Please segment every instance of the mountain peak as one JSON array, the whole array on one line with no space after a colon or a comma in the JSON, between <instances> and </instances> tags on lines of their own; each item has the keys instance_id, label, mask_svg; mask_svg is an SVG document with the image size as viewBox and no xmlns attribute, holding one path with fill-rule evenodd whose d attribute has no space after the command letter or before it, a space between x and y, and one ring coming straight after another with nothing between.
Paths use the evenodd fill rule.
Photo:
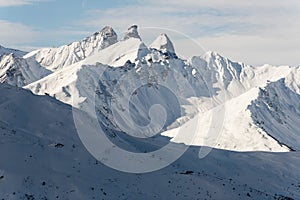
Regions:
<instances>
[{"instance_id":1,"label":"mountain peak","mask_svg":"<svg viewBox=\"0 0 300 200\"><path fill-rule=\"evenodd\" d=\"M98 48L102 49L105 48L117 42L118 41L116 32L114 31L112 27L108 26L105 26L101 31L97 32L90 36L86 38L81 42L84 45L82 46L86 46L86 43L96 43L95 45L100 47Z\"/></svg>"},{"instance_id":2,"label":"mountain peak","mask_svg":"<svg viewBox=\"0 0 300 200\"><path fill-rule=\"evenodd\" d=\"M64 45L56 48L47 48L39 49L24 56L25 58L34 57L37 62L42 66L49 70L54 71L65 67L80 61L94 54L94 53L104 49L118 42L117 35L115 31L109 26L105 26L101 31L97 32L90 36L80 41L73 42L68 45Z\"/></svg>"},{"instance_id":3,"label":"mountain peak","mask_svg":"<svg viewBox=\"0 0 300 200\"><path fill-rule=\"evenodd\" d=\"M115 42L117 39L117 35L113 28L109 26L106 26L99 32L100 36L101 36L105 39L111 38L114 39Z\"/></svg>"},{"instance_id":4,"label":"mountain peak","mask_svg":"<svg viewBox=\"0 0 300 200\"><path fill-rule=\"evenodd\" d=\"M207 52L202 56L206 58L210 58L214 59L220 57L218 58L223 58L223 56L222 56L217 52L213 51L209 51Z\"/></svg>"},{"instance_id":5,"label":"mountain peak","mask_svg":"<svg viewBox=\"0 0 300 200\"><path fill-rule=\"evenodd\" d=\"M164 52L168 52L175 53L174 47L173 44L167 35L168 34L163 33L159 35L156 39L150 46L152 48L163 51Z\"/></svg>"},{"instance_id":6,"label":"mountain peak","mask_svg":"<svg viewBox=\"0 0 300 200\"><path fill-rule=\"evenodd\" d=\"M131 25L133 26L129 27L123 38L123 40L126 40L130 38L136 38L141 39L140 37L137 28L138 30L138 26L136 25Z\"/></svg>"}]
</instances>

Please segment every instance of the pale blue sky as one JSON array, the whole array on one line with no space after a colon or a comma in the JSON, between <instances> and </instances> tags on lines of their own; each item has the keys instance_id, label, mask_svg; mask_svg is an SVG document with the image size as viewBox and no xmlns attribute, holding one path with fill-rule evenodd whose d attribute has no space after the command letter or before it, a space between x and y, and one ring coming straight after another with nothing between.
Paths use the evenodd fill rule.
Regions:
<instances>
[{"instance_id":1,"label":"pale blue sky","mask_svg":"<svg viewBox=\"0 0 300 200\"><path fill-rule=\"evenodd\" d=\"M185 34L192 38L207 50L214 50L234 60L242 61L249 64L258 65L268 63L278 65L284 64L291 65L300 65L299 53L300 45L300 4L298 0L288 0L284 1L264 0L243 1L239 0L166 0L162 2L157 0L148 1L144 0L117 0L113 1L99 0L0 0L0 45L28 50L39 47L63 45L81 39L99 30L106 25L111 25L116 30L120 37L127 27L133 24L138 24L141 29L141 35L147 42L156 36L144 27L157 27L166 28L173 31L160 30L163 32L168 32L179 50L185 47L191 51L184 51L187 55L202 54L199 49L187 48L186 38L176 37L175 31Z\"/></svg>"}]
</instances>

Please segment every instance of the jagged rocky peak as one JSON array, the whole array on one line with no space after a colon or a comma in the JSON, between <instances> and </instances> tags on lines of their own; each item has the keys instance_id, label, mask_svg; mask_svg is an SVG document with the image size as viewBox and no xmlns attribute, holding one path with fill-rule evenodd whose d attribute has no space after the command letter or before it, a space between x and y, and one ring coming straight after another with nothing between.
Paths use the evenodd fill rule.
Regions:
<instances>
[{"instance_id":1,"label":"jagged rocky peak","mask_svg":"<svg viewBox=\"0 0 300 200\"><path fill-rule=\"evenodd\" d=\"M160 50L165 53L166 52L175 53L175 50L172 42L168 36L166 35L168 34L163 33L159 35L156 39L150 46L150 47L155 49Z\"/></svg>"},{"instance_id":2,"label":"jagged rocky peak","mask_svg":"<svg viewBox=\"0 0 300 200\"><path fill-rule=\"evenodd\" d=\"M216 65L218 67L223 68L227 66L230 61L230 63L233 62L228 59L224 57L218 53L214 51L209 51L207 52L203 55L200 57L204 60L210 65Z\"/></svg>"},{"instance_id":3,"label":"jagged rocky peak","mask_svg":"<svg viewBox=\"0 0 300 200\"><path fill-rule=\"evenodd\" d=\"M116 43L118 40L116 32L114 31L112 27L108 26L105 26L102 30L93 34L92 36L88 37L83 40L83 45L86 43L92 43L96 42L99 43L99 48L102 49L107 47L111 45Z\"/></svg>"},{"instance_id":4,"label":"jagged rocky peak","mask_svg":"<svg viewBox=\"0 0 300 200\"><path fill-rule=\"evenodd\" d=\"M100 32L102 36L113 37L118 35L116 33L111 26L105 26Z\"/></svg>"},{"instance_id":5,"label":"jagged rocky peak","mask_svg":"<svg viewBox=\"0 0 300 200\"><path fill-rule=\"evenodd\" d=\"M208 59L208 60L213 59L211 60L219 59L223 59L225 58L218 53L214 51L209 51L205 53L202 57Z\"/></svg>"},{"instance_id":6,"label":"jagged rocky peak","mask_svg":"<svg viewBox=\"0 0 300 200\"><path fill-rule=\"evenodd\" d=\"M106 41L111 42L109 43L113 44L117 42L117 35L115 31L114 31L112 27L108 26L105 26L100 32L101 37Z\"/></svg>"},{"instance_id":7,"label":"jagged rocky peak","mask_svg":"<svg viewBox=\"0 0 300 200\"><path fill-rule=\"evenodd\" d=\"M129 27L123 38L123 40L126 40L130 38L136 38L141 39L140 37L137 28L138 30L138 26L136 25L131 25L133 26Z\"/></svg>"}]
</instances>

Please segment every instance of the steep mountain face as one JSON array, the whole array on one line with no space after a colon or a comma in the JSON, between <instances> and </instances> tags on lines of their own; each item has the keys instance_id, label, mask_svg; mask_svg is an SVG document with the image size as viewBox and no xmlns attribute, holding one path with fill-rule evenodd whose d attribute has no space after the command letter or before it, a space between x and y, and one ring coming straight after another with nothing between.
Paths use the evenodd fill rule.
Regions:
<instances>
[{"instance_id":1,"label":"steep mountain face","mask_svg":"<svg viewBox=\"0 0 300 200\"><path fill-rule=\"evenodd\" d=\"M188 145L205 146L236 151L261 151L282 152L286 152L292 150L291 146L292 143L283 143L270 135L253 120L252 115L252 111L248 108L252 101L258 98L259 88L254 88L239 96L226 101L225 103L214 107L206 111L200 112L194 118L190 120L182 126L162 133L163 135L171 137L173 142L184 143ZM192 132L187 130L196 125L193 124L198 124L197 129ZM298 138L293 135L286 135L291 140L295 140ZM221 115L225 115L220 118L217 117ZM270 120L268 117L264 120ZM179 134L180 132L186 134ZM299 117L298 115L296 121Z\"/></svg>"},{"instance_id":2,"label":"steep mountain face","mask_svg":"<svg viewBox=\"0 0 300 200\"><path fill-rule=\"evenodd\" d=\"M191 59L192 66L196 68L199 72L209 87L215 86L216 89L210 88L211 94L217 94L219 100L223 102L234 97L236 97L253 88L257 87L261 87L265 86L268 81L276 81L287 76L292 70L289 66L273 66L267 65L256 67L250 66L243 63L234 62L228 59L223 57L217 53L213 52L208 52L201 56L196 56ZM219 98L222 97L223 99Z\"/></svg>"},{"instance_id":3,"label":"steep mountain face","mask_svg":"<svg viewBox=\"0 0 300 200\"><path fill-rule=\"evenodd\" d=\"M140 37L137 28L138 30L138 26L136 25L131 25L133 26L129 27L127 31L123 37L123 40L126 40L130 38L134 38L141 39Z\"/></svg>"},{"instance_id":4,"label":"steep mountain face","mask_svg":"<svg viewBox=\"0 0 300 200\"><path fill-rule=\"evenodd\" d=\"M0 59L3 55L7 55L12 53L17 56L20 57L24 56L27 52L22 51L14 49L6 48L0 45Z\"/></svg>"},{"instance_id":5,"label":"steep mountain face","mask_svg":"<svg viewBox=\"0 0 300 200\"><path fill-rule=\"evenodd\" d=\"M286 78L268 84L267 87L260 89L259 95L257 99L252 102L249 106L250 111L251 109L252 117L257 126L261 127L265 132L277 140L280 144L287 145L293 150L299 151L300 129L299 125L300 121L300 96L299 89L300 87L299 82L300 76L299 69L292 71L290 75ZM292 80L297 80L297 83Z\"/></svg>"},{"instance_id":6,"label":"steep mountain face","mask_svg":"<svg viewBox=\"0 0 300 200\"><path fill-rule=\"evenodd\" d=\"M5 55L1 58L0 63L0 83L7 83L14 86L22 87L26 85L36 81L50 74L50 71L45 69L38 64L35 60L31 58L26 60L20 57L18 57L14 54L8 54L10 55Z\"/></svg>"},{"instance_id":7,"label":"steep mountain face","mask_svg":"<svg viewBox=\"0 0 300 200\"><path fill-rule=\"evenodd\" d=\"M83 40L79 42L74 42L68 45L66 45L56 48L46 48L37 50L25 55L24 58L34 57L37 61L42 66L49 70L54 71L75 63L84 59L96 52L109 46L117 42L117 36L115 32L112 28L107 26L105 27L99 32L94 33L92 36L88 37Z\"/></svg>"},{"instance_id":8,"label":"steep mountain face","mask_svg":"<svg viewBox=\"0 0 300 200\"><path fill-rule=\"evenodd\" d=\"M90 155L80 141L74 124L71 106L62 103L48 96L34 96L31 92L5 84L0 84L0 189L0 195L3 200L16 199L72 199L76 200L89 199L169 199L229 199L300 199L299 183L300 175L299 170L300 158L298 152L281 154L256 152L252 153L241 153L219 150L214 150L204 159L199 159L197 153L200 147L190 147L181 158L167 167L158 171L144 174L135 174L125 173L106 167ZM95 130L94 119L83 113L86 131ZM155 146L161 142L169 140L161 137L146 145ZM126 143L142 153L144 146L137 147L136 143Z\"/></svg>"}]
</instances>

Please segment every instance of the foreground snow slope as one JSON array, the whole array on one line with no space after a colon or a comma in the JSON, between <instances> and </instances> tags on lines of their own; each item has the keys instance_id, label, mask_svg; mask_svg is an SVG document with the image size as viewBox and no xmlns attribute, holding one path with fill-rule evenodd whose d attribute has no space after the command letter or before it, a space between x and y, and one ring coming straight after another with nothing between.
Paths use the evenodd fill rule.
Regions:
<instances>
[{"instance_id":1,"label":"foreground snow slope","mask_svg":"<svg viewBox=\"0 0 300 200\"><path fill-rule=\"evenodd\" d=\"M199 160L197 154L200 147L192 147L177 161L166 168L155 172L144 174L127 174L109 168L96 161L85 149L78 138L72 117L71 107L60 102L48 96L34 96L31 92L4 84L0 84L0 177L0 195L3 200L18 199L102 199L181 199L300 199L300 175L299 171L300 157L299 152L285 153L238 153L220 150L213 150L206 158ZM94 129L92 121L87 114L86 121L86 129ZM154 146L169 139L160 137L151 143ZM136 149L139 144L131 143Z\"/></svg>"}]
</instances>

